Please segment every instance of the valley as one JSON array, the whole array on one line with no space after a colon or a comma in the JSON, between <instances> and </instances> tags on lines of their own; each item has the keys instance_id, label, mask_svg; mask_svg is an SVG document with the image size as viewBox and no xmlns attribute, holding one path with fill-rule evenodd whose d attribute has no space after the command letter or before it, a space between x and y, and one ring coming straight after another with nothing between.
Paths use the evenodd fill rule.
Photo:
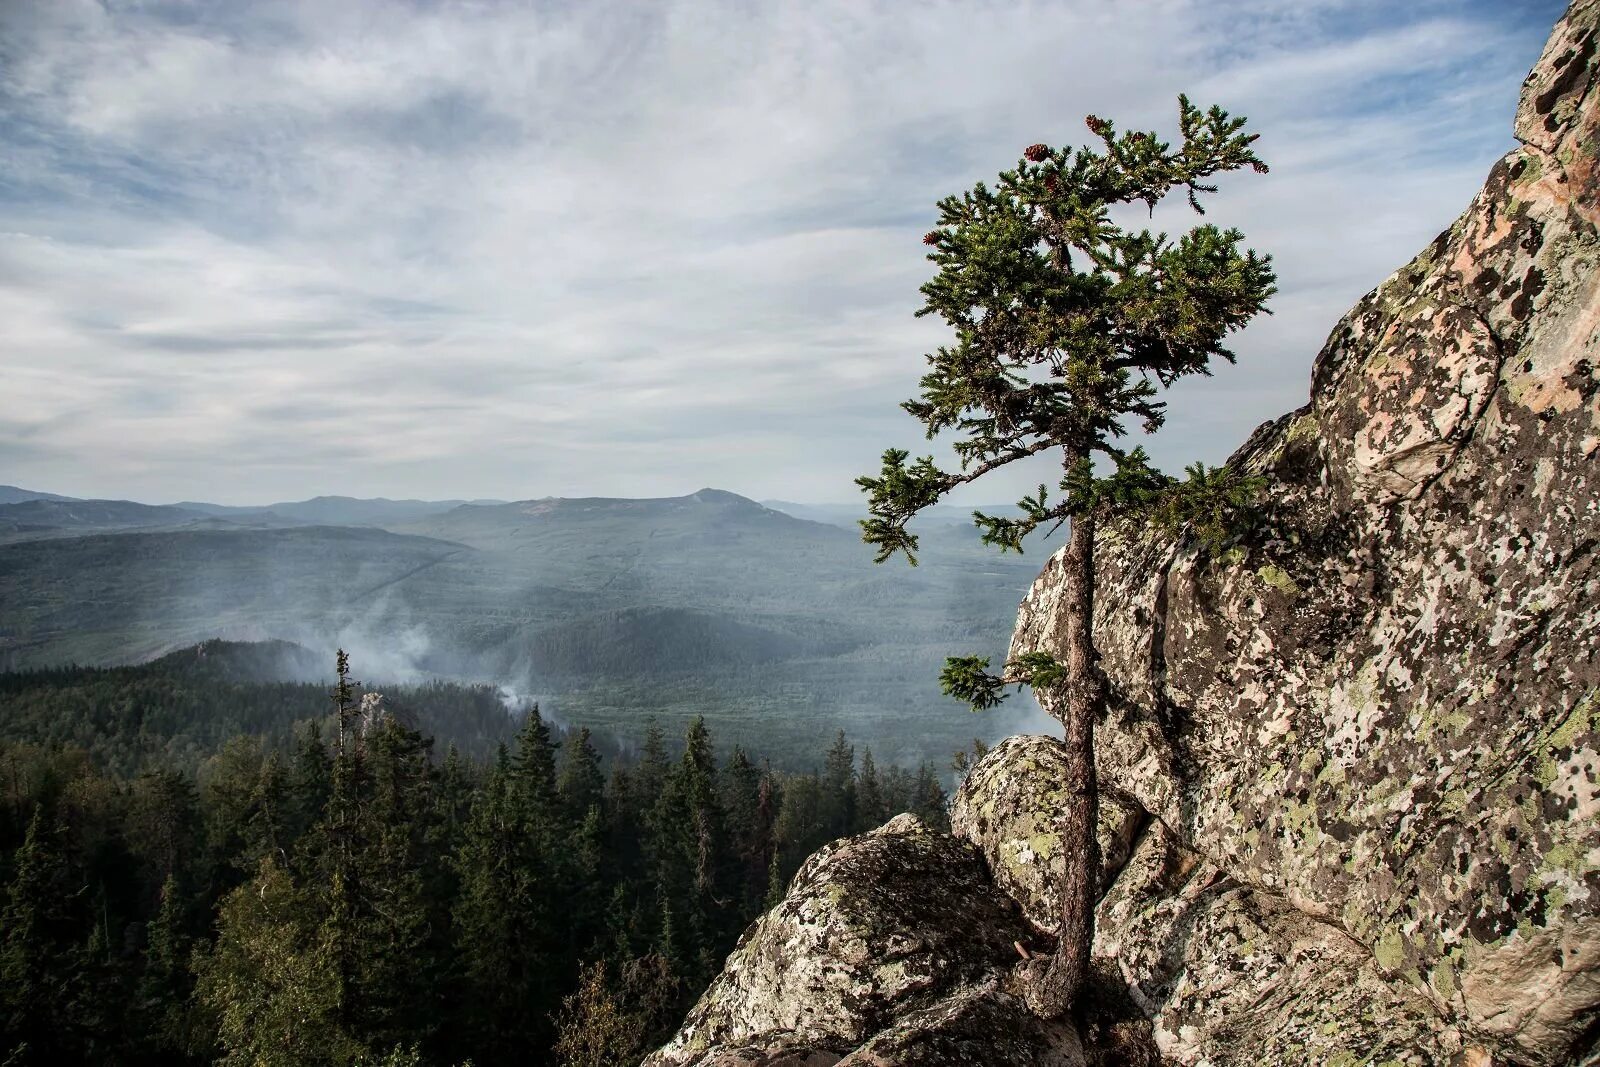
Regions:
<instances>
[{"instance_id":1,"label":"valley","mask_svg":"<svg viewBox=\"0 0 1600 1067\"><path fill-rule=\"evenodd\" d=\"M663 499L542 499L515 503L319 500L254 508L61 499L7 487L0 515L0 670L136 664L208 640L293 642L320 655L321 667L301 680L326 681L336 647L348 649L361 676L378 684L436 680L491 684L538 698L550 716L637 740L651 714L671 733L701 714L723 735L783 761L809 759L815 738L841 729L897 762L944 761L973 737L1005 736L1028 714L1025 706L974 719L937 691L943 657L960 652L1002 654L1018 599L1038 566L1035 557L1002 556L945 515L925 524L923 566L876 565L847 522L814 522L718 489Z\"/></svg>"}]
</instances>

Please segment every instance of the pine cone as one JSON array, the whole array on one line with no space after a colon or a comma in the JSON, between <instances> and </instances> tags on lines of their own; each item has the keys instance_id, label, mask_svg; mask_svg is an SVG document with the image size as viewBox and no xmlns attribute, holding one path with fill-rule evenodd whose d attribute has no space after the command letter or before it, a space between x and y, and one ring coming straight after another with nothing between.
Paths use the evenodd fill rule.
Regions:
<instances>
[{"instance_id":1,"label":"pine cone","mask_svg":"<svg viewBox=\"0 0 1600 1067\"><path fill-rule=\"evenodd\" d=\"M922 241L925 245L937 245L940 235L939 231L930 231L923 236Z\"/></svg>"},{"instance_id":2,"label":"pine cone","mask_svg":"<svg viewBox=\"0 0 1600 1067\"><path fill-rule=\"evenodd\" d=\"M1092 114L1086 117L1086 124L1091 132L1097 135L1103 135L1108 126L1108 122Z\"/></svg>"},{"instance_id":3,"label":"pine cone","mask_svg":"<svg viewBox=\"0 0 1600 1067\"><path fill-rule=\"evenodd\" d=\"M1025 149L1024 156L1028 161L1036 163L1044 161L1049 156L1049 147L1041 143L1036 143Z\"/></svg>"}]
</instances>

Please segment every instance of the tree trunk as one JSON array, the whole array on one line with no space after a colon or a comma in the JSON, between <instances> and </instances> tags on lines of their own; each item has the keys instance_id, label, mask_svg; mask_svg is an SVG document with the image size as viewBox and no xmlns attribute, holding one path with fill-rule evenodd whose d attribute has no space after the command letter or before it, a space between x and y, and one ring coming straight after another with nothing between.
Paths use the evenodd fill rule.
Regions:
<instances>
[{"instance_id":1,"label":"tree trunk","mask_svg":"<svg viewBox=\"0 0 1600 1067\"><path fill-rule=\"evenodd\" d=\"M1094 755L1094 725L1105 701L1105 684L1097 664L1093 640L1094 552L1096 520L1092 515L1073 520L1063 563L1065 571L1061 611L1065 625L1064 644L1066 680L1057 694L1055 712L1064 727L1066 752L1065 793L1068 801L1059 823L1062 864L1060 889L1062 916L1059 944L1044 976L1030 988L1028 1000L1036 1014L1050 1019L1064 1014L1078 997L1087 977L1094 931L1094 911L1099 862L1096 832L1097 814L1097 788Z\"/></svg>"}]
</instances>

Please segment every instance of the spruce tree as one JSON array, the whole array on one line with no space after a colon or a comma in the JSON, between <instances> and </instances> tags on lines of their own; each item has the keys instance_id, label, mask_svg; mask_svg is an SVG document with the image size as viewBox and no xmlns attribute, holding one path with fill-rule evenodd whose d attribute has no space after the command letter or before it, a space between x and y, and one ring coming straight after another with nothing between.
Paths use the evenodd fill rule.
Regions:
<instances>
[{"instance_id":1,"label":"spruce tree","mask_svg":"<svg viewBox=\"0 0 1600 1067\"><path fill-rule=\"evenodd\" d=\"M722 792L730 843L736 862L734 887L742 913L760 906L766 888L767 866L770 858L771 816L770 792L763 797L763 776L741 747L735 746L723 769Z\"/></svg>"},{"instance_id":2,"label":"spruce tree","mask_svg":"<svg viewBox=\"0 0 1600 1067\"><path fill-rule=\"evenodd\" d=\"M188 1003L193 984L188 964L192 941L184 912L185 900L176 877L169 875L162 885L158 910L146 928L146 946L143 971L137 987L138 1020L144 1033L143 1040L153 1061L173 1062L187 1057L194 1043Z\"/></svg>"},{"instance_id":3,"label":"spruce tree","mask_svg":"<svg viewBox=\"0 0 1600 1067\"><path fill-rule=\"evenodd\" d=\"M855 832L864 832L880 826L889 816L876 764L870 747L865 747L861 757L856 800L856 821Z\"/></svg>"},{"instance_id":4,"label":"spruce tree","mask_svg":"<svg viewBox=\"0 0 1600 1067\"><path fill-rule=\"evenodd\" d=\"M73 885L58 824L40 805L34 809L22 844L12 858L13 872L0 916L0 1062L26 1064L70 1060L70 1007L81 998L82 950L72 943L75 923L70 909L81 887Z\"/></svg>"},{"instance_id":5,"label":"spruce tree","mask_svg":"<svg viewBox=\"0 0 1600 1067\"><path fill-rule=\"evenodd\" d=\"M1234 360L1224 340L1262 311L1275 286L1270 260L1242 247L1239 231L1201 224L1176 237L1121 225L1117 213L1133 207L1153 208L1170 193L1181 190L1198 213L1209 177L1246 167L1265 172L1244 122L1215 107L1205 112L1179 97L1180 142L1173 146L1153 132L1118 133L1109 121L1088 117L1096 148L1030 146L1014 169L939 202L938 225L924 237L938 274L923 286L922 315L939 315L955 339L929 356L919 395L901 406L922 423L929 439L951 432L959 465L952 471L896 448L885 452L879 476L857 479L870 501L862 533L883 561L901 552L914 564L918 538L907 529L908 520L956 489L1016 461L1051 453L1060 461L1059 499L1050 499L1045 486L1019 502L1020 518L973 513L985 543L1020 552L1026 537L1042 526L1070 525L1063 563L1064 662L1042 652L1022 656L994 672L982 657L953 658L941 677L946 691L981 709L996 704L1008 684L1032 685L1063 724L1067 746L1067 804L1060 827L1065 859L1061 945L1028 997L1040 1015L1057 1016L1074 1001L1088 971L1096 880L1093 729L1106 704L1106 684L1097 665L1092 626L1096 535L1102 524L1120 515L1143 514L1215 546L1227 538L1257 487L1248 478L1195 465L1182 483L1151 468L1143 449L1122 447L1131 423L1153 433L1166 419L1161 390L1190 375L1209 373L1213 359Z\"/></svg>"},{"instance_id":6,"label":"spruce tree","mask_svg":"<svg viewBox=\"0 0 1600 1067\"><path fill-rule=\"evenodd\" d=\"M555 1008L545 995L550 965L547 949L551 888L543 839L528 832L525 809L508 753L503 751L479 789L454 860L460 887L452 915L455 932L455 961L461 972L464 1016L459 1024L471 1034L474 1054L486 1062L510 1061L525 1045L527 1028L542 1023L535 1011Z\"/></svg>"},{"instance_id":7,"label":"spruce tree","mask_svg":"<svg viewBox=\"0 0 1600 1067\"><path fill-rule=\"evenodd\" d=\"M727 917L730 858L712 740L703 718L697 716L686 731L684 752L652 814L657 887L662 896L664 914L680 925L674 932L680 969L697 982L708 981L719 964L713 947L721 942Z\"/></svg>"},{"instance_id":8,"label":"spruce tree","mask_svg":"<svg viewBox=\"0 0 1600 1067\"><path fill-rule=\"evenodd\" d=\"M557 786L568 819L575 823L581 823L591 810L600 808L604 794L605 780L600 768L600 757L593 744L590 729L582 726L575 737L563 743L561 765Z\"/></svg>"},{"instance_id":9,"label":"spruce tree","mask_svg":"<svg viewBox=\"0 0 1600 1067\"><path fill-rule=\"evenodd\" d=\"M826 831L829 837L835 839L850 834L854 830L856 818L855 754L853 746L849 745L844 731L839 729L833 744L826 753L822 781Z\"/></svg>"},{"instance_id":10,"label":"spruce tree","mask_svg":"<svg viewBox=\"0 0 1600 1067\"><path fill-rule=\"evenodd\" d=\"M318 722L310 721L298 737L289 785L290 801L290 833L296 838L305 833L322 815L330 794L331 784L331 767L328 750Z\"/></svg>"}]
</instances>

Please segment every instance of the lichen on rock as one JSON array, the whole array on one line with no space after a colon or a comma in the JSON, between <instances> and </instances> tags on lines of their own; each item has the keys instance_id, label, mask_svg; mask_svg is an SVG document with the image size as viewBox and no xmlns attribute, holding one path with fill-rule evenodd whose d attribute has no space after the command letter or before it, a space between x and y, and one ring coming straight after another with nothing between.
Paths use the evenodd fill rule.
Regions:
<instances>
[{"instance_id":1,"label":"lichen on rock","mask_svg":"<svg viewBox=\"0 0 1600 1067\"><path fill-rule=\"evenodd\" d=\"M996 891L976 850L906 814L867 834L834 843L810 857L795 878L784 901L752 925L672 1042L645 1062L660 1067L710 1064L707 1054L732 1049L766 1049L786 1055L852 1053L902 1017L935 1006L957 990L1001 973L1019 960L1015 944L1031 937L1014 902Z\"/></svg>"},{"instance_id":2,"label":"lichen on rock","mask_svg":"<svg viewBox=\"0 0 1600 1067\"><path fill-rule=\"evenodd\" d=\"M1262 529L1218 559L1177 538L1125 529L1098 559L1097 641L1118 705L1099 732L1097 767L1106 786L1133 796L1183 843L1242 886L1340 928L1390 983L1424 997L1445 1027L1515 1063L1564 1064L1600 1012L1600 784L1600 739L1590 697L1600 686L1600 503L1594 459L1600 444L1600 173L1600 103L1595 60L1600 3L1573 4L1524 88L1516 149L1500 162L1462 218L1357 306L1335 329L1316 363L1310 406L1260 430L1233 460L1271 480ZM1054 647L1057 565L1051 562L1025 602L1012 651Z\"/></svg>"},{"instance_id":3,"label":"lichen on rock","mask_svg":"<svg viewBox=\"0 0 1600 1067\"><path fill-rule=\"evenodd\" d=\"M1342 319L1315 362L1310 404L1256 430L1231 462L1270 481L1257 530L1214 555L1187 539L1126 524L1108 528L1096 560L1095 639L1112 696L1095 741L1108 875L1097 914L1096 967L1131 1002L1152 1042L1128 1062L1249 1067L1600 1063L1600 315L1600 0L1578 0L1568 9L1524 87L1514 132L1519 140L1460 218ZM1017 956L1056 926L1054 821L1051 741L1019 737L994 748L971 772L955 800L953 839L901 817L875 833L830 846L806 864L783 904L753 926L674 1041L650 1065L1061 1063L1115 1061L1099 1039L1110 1025L1087 1010L1081 1031L1017 1017ZM1011 652L1059 651L1061 561L1050 560L1021 605ZM972 1038L984 1028L1018 1035L1014 1047Z\"/></svg>"},{"instance_id":4,"label":"lichen on rock","mask_svg":"<svg viewBox=\"0 0 1600 1067\"><path fill-rule=\"evenodd\" d=\"M993 873L997 886L1019 903L1027 920L1039 931L1053 935L1060 928L1061 906L1058 890L1062 863L1080 861L1062 854L1057 824L1066 801L1064 794L1065 745L1058 739L1035 735L1021 735L1005 739L974 766L954 796L951 807L952 833L976 846ZM1133 839L1147 817L1142 809L1105 794L1099 801L1098 837L1101 882L1108 885L1129 855Z\"/></svg>"}]
</instances>

